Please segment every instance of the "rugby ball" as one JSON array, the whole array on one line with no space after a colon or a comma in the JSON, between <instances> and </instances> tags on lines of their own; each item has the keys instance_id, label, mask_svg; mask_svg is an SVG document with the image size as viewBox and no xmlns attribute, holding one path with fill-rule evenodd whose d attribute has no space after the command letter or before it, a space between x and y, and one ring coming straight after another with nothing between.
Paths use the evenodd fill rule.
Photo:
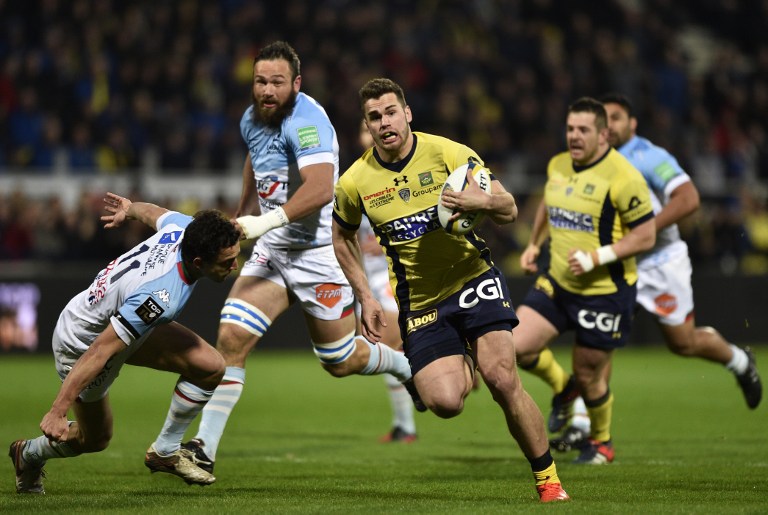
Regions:
<instances>
[{"instance_id":1,"label":"rugby ball","mask_svg":"<svg viewBox=\"0 0 768 515\"><path fill-rule=\"evenodd\" d=\"M441 191L440 198L437 207L439 222L446 232L456 235L463 235L470 231L477 226L484 216L484 213L479 211L470 212L466 212L452 222L448 220L455 212L451 209L443 207L442 202L443 193L447 190L462 191L468 186L467 173L469 168L475 180L483 191L490 195L491 191L491 180L489 170L481 166L474 162L470 162L459 167L450 173Z\"/></svg>"}]
</instances>

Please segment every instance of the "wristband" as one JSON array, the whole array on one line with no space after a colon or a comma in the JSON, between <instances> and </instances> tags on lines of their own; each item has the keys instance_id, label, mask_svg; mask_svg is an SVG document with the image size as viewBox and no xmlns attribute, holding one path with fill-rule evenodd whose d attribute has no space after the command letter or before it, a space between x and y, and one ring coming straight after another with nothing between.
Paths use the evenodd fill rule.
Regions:
<instances>
[{"instance_id":1,"label":"wristband","mask_svg":"<svg viewBox=\"0 0 768 515\"><path fill-rule=\"evenodd\" d=\"M594 269L595 265L591 253L586 253L581 250L577 250L572 256L578 261L582 268L585 273L590 271Z\"/></svg>"},{"instance_id":2,"label":"wristband","mask_svg":"<svg viewBox=\"0 0 768 515\"><path fill-rule=\"evenodd\" d=\"M279 207L263 215L259 216L249 215L237 218L236 220L243 230L246 239L258 238L270 230L287 225L290 222L282 207Z\"/></svg>"},{"instance_id":3,"label":"wristband","mask_svg":"<svg viewBox=\"0 0 768 515\"><path fill-rule=\"evenodd\" d=\"M601 247L596 250L597 262L598 265L603 265L611 263L617 261L618 257L613 248L612 245L606 245Z\"/></svg>"}]
</instances>

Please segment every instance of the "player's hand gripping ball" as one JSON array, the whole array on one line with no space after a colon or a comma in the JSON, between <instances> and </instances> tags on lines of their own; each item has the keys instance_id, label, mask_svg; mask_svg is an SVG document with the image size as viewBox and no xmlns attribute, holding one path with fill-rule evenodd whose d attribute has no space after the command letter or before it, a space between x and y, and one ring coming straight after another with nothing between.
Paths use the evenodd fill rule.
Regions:
<instances>
[{"instance_id":1,"label":"player's hand gripping ball","mask_svg":"<svg viewBox=\"0 0 768 515\"><path fill-rule=\"evenodd\" d=\"M462 213L459 217L449 222L450 217L456 212L452 209L443 207L442 202L443 193L447 190L462 191L466 189L468 185L467 176L467 171L470 167L472 175L482 191L487 194L491 194L491 180L489 170L475 163L468 163L457 168L450 173L441 191L440 198L437 206L438 216L441 225L448 233L456 235L463 235L470 231L477 226L484 216L483 211L471 211Z\"/></svg>"}]
</instances>

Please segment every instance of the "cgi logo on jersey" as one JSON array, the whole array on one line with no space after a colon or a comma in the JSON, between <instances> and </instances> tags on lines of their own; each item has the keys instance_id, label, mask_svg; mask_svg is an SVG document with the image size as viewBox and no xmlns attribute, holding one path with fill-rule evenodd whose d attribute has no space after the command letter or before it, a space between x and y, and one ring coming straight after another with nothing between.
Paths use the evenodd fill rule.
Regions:
<instances>
[{"instance_id":1,"label":"cgi logo on jersey","mask_svg":"<svg viewBox=\"0 0 768 515\"><path fill-rule=\"evenodd\" d=\"M430 207L423 211L382 224L380 227L392 242L399 242L410 241L423 236L428 233L441 228L437 213L437 205Z\"/></svg>"},{"instance_id":2,"label":"cgi logo on jersey","mask_svg":"<svg viewBox=\"0 0 768 515\"><path fill-rule=\"evenodd\" d=\"M617 339L621 337L621 332L619 331L622 314L616 314L592 311L585 309L579 311L577 316L579 325L586 329L596 329L601 332L606 333L611 333L613 339Z\"/></svg>"},{"instance_id":3,"label":"cgi logo on jersey","mask_svg":"<svg viewBox=\"0 0 768 515\"><path fill-rule=\"evenodd\" d=\"M477 289L471 287L465 290L460 294L459 301L459 306L465 309L471 308L478 304L481 300L490 300L503 299L503 291L500 279L497 277L484 280L478 284Z\"/></svg>"}]
</instances>

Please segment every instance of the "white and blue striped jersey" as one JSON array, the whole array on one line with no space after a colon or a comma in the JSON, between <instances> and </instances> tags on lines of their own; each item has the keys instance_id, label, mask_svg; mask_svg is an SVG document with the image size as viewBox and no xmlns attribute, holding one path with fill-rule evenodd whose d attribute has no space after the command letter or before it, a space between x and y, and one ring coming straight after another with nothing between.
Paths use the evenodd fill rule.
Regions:
<instances>
[{"instance_id":1,"label":"white and blue striped jersey","mask_svg":"<svg viewBox=\"0 0 768 515\"><path fill-rule=\"evenodd\" d=\"M193 218L170 210L157 220L157 233L111 262L97 274L90 287L72 298L60 315L56 329L57 336L68 353L78 355L84 353L97 337L111 323L119 337L128 346L159 324L171 322L179 316L196 283L188 283L182 269L180 245L186 227Z\"/></svg>"},{"instance_id":2,"label":"white and blue striped jersey","mask_svg":"<svg viewBox=\"0 0 768 515\"><path fill-rule=\"evenodd\" d=\"M334 168L334 184L339 178L339 147L336 132L322 106L306 94L298 93L293 112L283 120L279 129L253 123L253 105L245 111L240 122L240 131L249 151L262 214L283 206L302 184L300 169L313 164L330 163ZM269 231L260 239L270 246L293 249L307 249L331 244L331 226L332 202L319 211L286 226Z\"/></svg>"},{"instance_id":3,"label":"white and blue striped jersey","mask_svg":"<svg viewBox=\"0 0 768 515\"><path fill-rule=\"evenodd\" d=\"M670 154L667 150L654 144L647 139L639 136L634 136L618 149L643 176L648 184L651 196L654 214L658 214L669 201L670 195L677 187L691 180L689 175L682 169L675 157ZM655 247L638 257L638 267L656 266L667 262L674 257L688 254L687 244L681 239L679 230L676 224L672 224L657 233Z\"/></svg>"}]
</instances>

